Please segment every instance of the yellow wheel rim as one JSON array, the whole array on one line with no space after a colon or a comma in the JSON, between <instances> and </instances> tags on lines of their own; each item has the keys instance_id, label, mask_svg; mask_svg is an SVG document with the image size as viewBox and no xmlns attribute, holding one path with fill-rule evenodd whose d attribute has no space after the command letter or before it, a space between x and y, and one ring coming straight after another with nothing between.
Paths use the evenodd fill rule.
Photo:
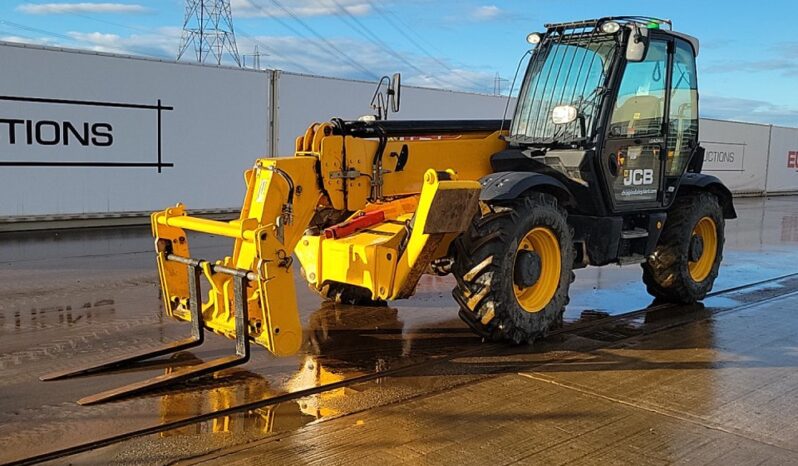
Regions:
<instances>
[{"instance_id":1,"label":"yellow wheel rim","mask_svg":"<svg viewBox=\"0 0 798 466\"><path fill-rule=\"evenodd\" d=\"M536 227L528 232L520 242L516 253L516 257L521 250L534 251L539 255L541 264L540 275L536 283L528 287L521 287L514 282L513 286L515 296L520 306L527 312L539 312L549 303L556 293L559 284L561 272L561 256L559 242L553 231L544 227ZM515 272L513 269L513 277Z\"/></svg>"},{"instance_id":2,"label":"yellow wheel rim","mask_svg":"<svg viewBox=\"0 0 798 466\"><path fill-rule=\"evenodd\" d=\"M715 222L709 217L703 217L697 223L692 232L693 236L699 236L703 241L703 250L699 258L695 261L689 261L688 267L691 278L696 282L700 282L706 279L709 275L714 264L718 246L717 228Z\"/></svg>"}]
</instances>

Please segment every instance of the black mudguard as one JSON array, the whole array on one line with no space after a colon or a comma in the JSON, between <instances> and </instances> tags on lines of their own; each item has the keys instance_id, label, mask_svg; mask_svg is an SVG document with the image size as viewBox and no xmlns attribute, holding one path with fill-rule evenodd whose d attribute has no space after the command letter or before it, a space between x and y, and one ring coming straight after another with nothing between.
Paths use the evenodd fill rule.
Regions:
<instances>
[{"instance_id":1,"label":"black mudguard","mask_svg":"<svg viewBox=\"0 0 798 466\"><path fill-rule=\"evenodd\" d=\"M701 191L709 192L717 196L723 210L724 219L735 219L737 216L733 203L733 197L731 191L725 186L721 180L714 176L701 173L687 173L682 177L677 196L688 194L692 192Z\"/></svg>"},{"instance_id":2,"label":"black mudguard","mask_svg":"<svg viewBox=\"0 0 798 466\"><path fill-rule=\"evenodd\" d=\"M567 205L573 203L573 196L564 184L558 180L548 175L535 172L526 172L507 171L493 173L480 179L482 186L480 201L507 201L515 199L532 190L553 194L561 202Z\"/></svg>"}]
</instances>

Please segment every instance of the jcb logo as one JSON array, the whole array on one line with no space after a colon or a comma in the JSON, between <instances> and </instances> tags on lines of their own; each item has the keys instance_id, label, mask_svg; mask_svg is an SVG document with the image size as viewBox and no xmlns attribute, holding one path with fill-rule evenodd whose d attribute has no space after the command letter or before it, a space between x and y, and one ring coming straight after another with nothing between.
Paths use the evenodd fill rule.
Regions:
<instances>
[{"instance_id":1,"label":"jcb logo","mask_svg":"<svg viewBox=\"0 0 798 466\"><path fill-rule=\"evenodd\" d=\"M653 184L654 180L654 173L653 169L635 169L631 170L624 170L624 186L631 186L648 185Z\"/></svg>"}]
</instances>

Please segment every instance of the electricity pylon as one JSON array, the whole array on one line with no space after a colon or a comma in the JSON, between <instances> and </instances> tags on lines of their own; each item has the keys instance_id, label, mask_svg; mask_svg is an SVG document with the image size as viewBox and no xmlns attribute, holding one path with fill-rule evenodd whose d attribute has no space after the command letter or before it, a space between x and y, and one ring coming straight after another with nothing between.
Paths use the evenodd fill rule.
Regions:
<instances>
[{"instance_id":1,"label":"electricity pylon","mask_svg":"<svg viewBox=\"0 0 798 466\"><path fill-rule=\"evenodd\" d=\"M242 66L236 43L232 19L230 0L185 0L185 16L180 46L177 59L180 60L192 44L198 63L205 63L209 55L217 65L222 63L223 56L226 52L238 66Z\"/></svg>"}]
</instances>

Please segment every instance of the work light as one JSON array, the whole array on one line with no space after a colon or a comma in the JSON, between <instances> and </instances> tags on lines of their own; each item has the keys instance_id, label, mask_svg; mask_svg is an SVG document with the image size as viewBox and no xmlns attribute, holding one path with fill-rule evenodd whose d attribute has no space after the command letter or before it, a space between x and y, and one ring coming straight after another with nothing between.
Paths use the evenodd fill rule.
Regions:
<instances>
[{"instance_id":1,"label":"work light","mask_svg":"<svg viewBox=\"0 0 798 466\"><path fill-rule=\"evenodd\" d=\"M526 39L529 44L533 44L534 45L539 44L542 40L542 35L539 33L529 33Z\"/></svg>"},{"instance_id":2,"label":"work light","mask_svg":"<svg viewBox=\"0 0 798 466\"><path fill-rule=\"evenodd\" d=\"M612 21L608 21L603 23L602 23L600 27L601 31L608 34L613 34L617 32L620 28L620 26L618 22Z\"/></svg>"}]
</instances>

